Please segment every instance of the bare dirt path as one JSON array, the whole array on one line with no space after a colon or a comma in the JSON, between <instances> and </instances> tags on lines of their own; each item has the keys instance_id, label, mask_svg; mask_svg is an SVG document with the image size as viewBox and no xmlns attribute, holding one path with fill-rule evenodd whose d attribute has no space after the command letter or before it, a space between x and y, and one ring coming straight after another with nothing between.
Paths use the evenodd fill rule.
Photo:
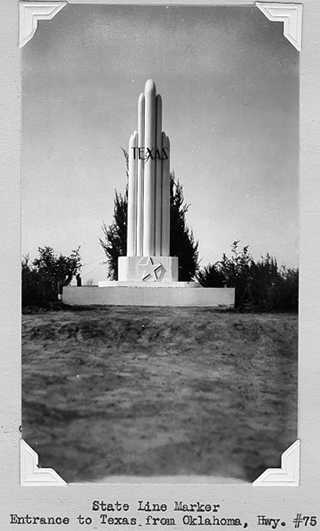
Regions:
<instances>
[{"instance_id":1,"label":"bare dirt path","mask_svg":"<svg viewBox=\"0 0 320 531\"><path fill-rule=\"evenodd\" d=\"M52 466L67 482L95 481L110 475L167 476L177 475L222 476L251 482L267 468L280 466L280 454L297 438L297 316L284 314L241 314L216 312L209 309L99 307L23 315L23 438L39 453L41 466Z\"/></svg>"}]
</instances>

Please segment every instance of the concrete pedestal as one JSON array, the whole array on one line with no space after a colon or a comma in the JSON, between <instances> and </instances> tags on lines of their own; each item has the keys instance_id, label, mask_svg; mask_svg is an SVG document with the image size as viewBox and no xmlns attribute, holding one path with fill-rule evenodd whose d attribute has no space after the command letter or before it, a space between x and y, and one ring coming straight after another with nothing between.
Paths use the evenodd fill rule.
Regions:
<instances>
[{"instance_id":1,"label":"concrete pedestal","mask_svg":"<svg viewBox=\"0 0 320 531\"><path fill-rule=\"evenodd\" d=\"M119 285L100 287L96 286L68 287L63 287L63 303L70 305L100 305L133 306L159 306L194 307L231 308L234 306L234 302L235 292L234 288L214 288L192 287L170 287L164 286L160 289L149 284L139 287L123 286Z\"/></svg>"},{"instance_id":2,"label":"concrete pedestal","mask_svg":"<svg viewBox=\"0 0 320 531\"><path fill-rule=\"evenodd\" d=\"M118 257L118 277L119 281L126 281L150 283L159 282L178 282L178 257L162 256L145 256L141 257L135 256Z\"/></svg>"},{"instance_id":3,"label":"concrete pedestal","mask_svg":"<svg viewBox=\"0 0 320 531\"><path fill-rule=\"evenodd\" d=\"M168 288L177 288L186 287L199 288L202 286L196 282L180 281L174 281L170 282L166 281L157 282L133 281L118 281L107 280L98 282L98 287L114 287L149 288L157 289Z\"/></svg>"}]
</instances>

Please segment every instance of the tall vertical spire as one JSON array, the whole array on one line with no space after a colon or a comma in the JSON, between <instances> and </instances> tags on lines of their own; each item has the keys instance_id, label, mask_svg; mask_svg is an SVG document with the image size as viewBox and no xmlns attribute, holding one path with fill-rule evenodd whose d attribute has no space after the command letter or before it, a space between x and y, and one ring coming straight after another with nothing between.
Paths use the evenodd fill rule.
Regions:
<instances>
[{"instance_id":1,"label":"tall vertical spire","mask_svg":"<svg viewBox=\"0 0 320 531\"><path fill-rule=\"evenodd\" d=\"M130 137L129 148L128 212L127 235L127 256L170 256L170 173L169 150L169 139L162 131L162 101L161 96L156 94L156 88L153 80L148 80L145 85L144 93L140 94L138 102L138 130Z\"/></svg>"}]
</instances>

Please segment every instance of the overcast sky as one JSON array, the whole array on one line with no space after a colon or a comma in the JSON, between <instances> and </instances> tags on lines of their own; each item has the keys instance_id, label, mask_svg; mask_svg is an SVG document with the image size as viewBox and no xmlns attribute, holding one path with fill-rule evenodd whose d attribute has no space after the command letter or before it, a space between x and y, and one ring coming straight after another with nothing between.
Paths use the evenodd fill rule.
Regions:
<instances>
[{"instance_id":1,"label":"overcast sky","mask_svg":"<svg viewBox=\"0 0 320 531\"><path fill-rule=\"evenodd\" d=\"M202 264L219 259L235 239L249 245L255 257L270 252L281 264L298 265L298 80L299 62L297 50L282 36L282 23L270 23L256 7L171 7L68 5L51 21L41 21L35 36L23 49L23 103L22 168L23 252L34 256L38 246L50 245L59 252L68 253L79 244L85 265L84 276L96 280L105 277L97 264L105 259L98 242L102 222L110 223L112 219L114 189L123 190L125 186L124 160L120 147L126 147L131 133L136 127L137 100L147 78L153 78L163 99L163 128L171 139L171 167L184 186L185 199L190 205L188 220L200 245Z\"/></svg>"}]
</instances>

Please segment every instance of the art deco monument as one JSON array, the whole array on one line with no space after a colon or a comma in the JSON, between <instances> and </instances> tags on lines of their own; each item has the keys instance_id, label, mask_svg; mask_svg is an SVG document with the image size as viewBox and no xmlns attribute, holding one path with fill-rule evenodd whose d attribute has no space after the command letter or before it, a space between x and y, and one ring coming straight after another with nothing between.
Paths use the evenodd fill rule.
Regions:
<instances>
[{"instance_id":1,"label":"art deco monument","mask_svg":"<svg viewBox=\"0 0 320 531\"><path fill-rule=\"evenodd\" d=\"M168 136L162 131L162 101L152 80L148 80L145 85L145 89L138 99L138 107L137 130L132 133L129 141L128 158L128 200L127 223L127 254L118 258L118 281L100 281L97 286L67 287L63 288L63 300L66 304L77 305L169 306L187 306L232 307L234 303L234 288L203 288L196 282L178 282L178 257L170 256L170 144Z\"/></svg>"},{"instance_id":2,"label":"art deco monument","mask_svg":"<svg viewBox=\"0 0 320 531\"><path fill-rule=\"evenodd\" d=\"M156 88L153 80L147 80L144 93L140 94L138 102L138 111L137 130L130 136L128 153L129 161L127 232L127 257L119 257L119 281L150 282L161 282L165 283L178 281L178 258L170 256L170 144L168 136L162 131L162 100L160 94L156 94Z\"/></svg>"}]
</instances>

